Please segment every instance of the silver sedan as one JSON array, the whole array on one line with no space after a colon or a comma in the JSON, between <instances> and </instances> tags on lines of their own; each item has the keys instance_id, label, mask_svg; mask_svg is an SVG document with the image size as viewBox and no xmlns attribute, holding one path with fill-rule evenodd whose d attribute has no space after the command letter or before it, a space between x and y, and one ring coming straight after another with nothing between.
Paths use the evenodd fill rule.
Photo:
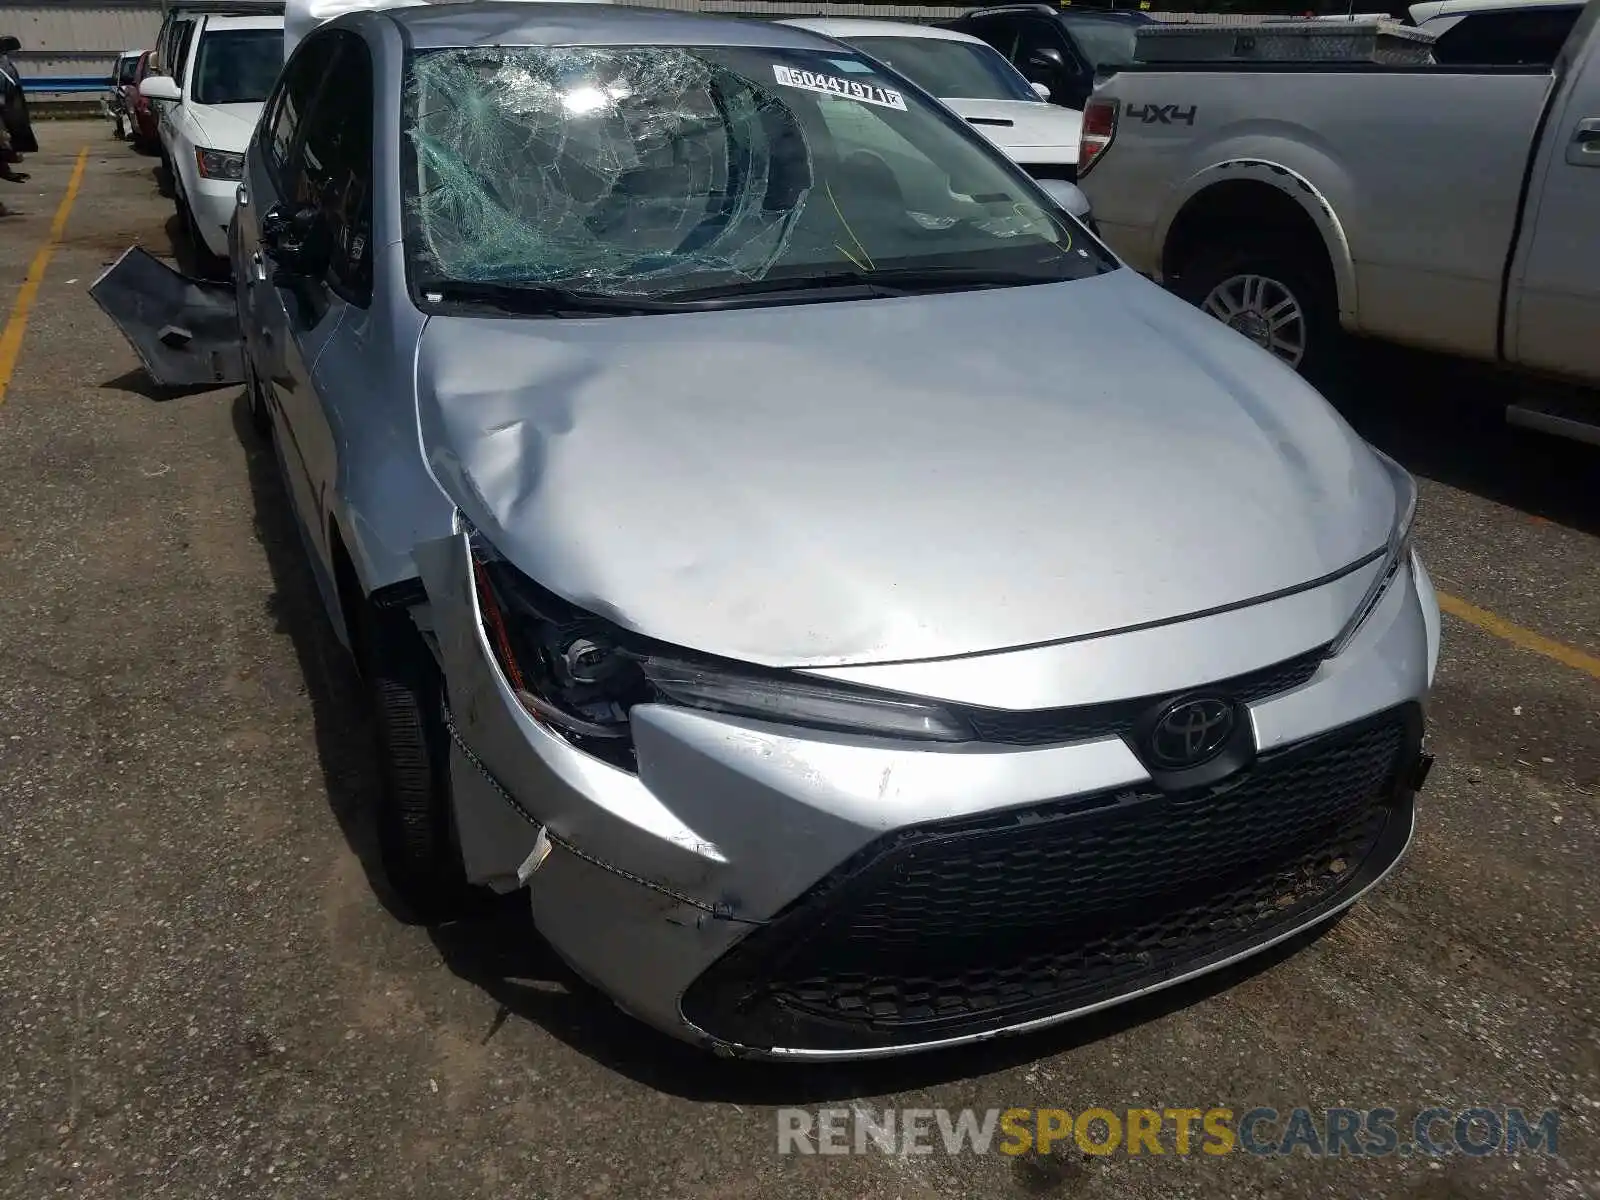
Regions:
<instances>
[{"instance_id":1,"label":"silver sedan","mask_svg":"<svg viewBox=\"0 0 1600 1200\"><path fill-rule=\"evenodd\" d=\"M156 374L170 382L244 381L261 428L273 437L327 609L370 685L384 747L380 822L391 876L420 914L440 919L475 888L528 891L538 929L581 975L650 1025L727 1053L860 1058L987 1038L1059 1021L1214 969L1332 917L1388 873L1409 844L1440 620L1430 581L1411 546L1414 483L1272 356L1122 266L1069 211L1070 189L1037 184L942 105L882 64L802 29L629 8L482 3L359 13L320 27L295 49L251 144L231 242L236 282L226 290L176 277L133 250L94 287Z\"/></svg>"}]
</instances>

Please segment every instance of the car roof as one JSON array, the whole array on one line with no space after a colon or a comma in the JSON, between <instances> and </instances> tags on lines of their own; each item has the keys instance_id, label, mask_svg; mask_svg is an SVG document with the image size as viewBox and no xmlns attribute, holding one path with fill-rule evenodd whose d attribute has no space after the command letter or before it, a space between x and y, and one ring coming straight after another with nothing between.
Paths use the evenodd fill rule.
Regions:
<instances>
[{"instance_id":1,"label":"car roof","mask_svg":"<svg viewBox=\"0 0 1600 1200\"><path fill-rule=\"evenodd\" d=\"M1147 13L1134 11L1116 10L1076 10L1059 12L1054 14L1065 20L1077 21L1092 20L1129 24L1141 24L1152 23L1156 20Z\"/></svg>"},{"instance_id":2,"label":"car roof","mask_svg":"<svg viewBox=\"0 0 1600 1200\"><path fill-rule=\"evenodd\" d=\"M1414 4L1407 10L1413 22L1419 26L1429 21L1442 17L1502 11L1516 11L1524 9L1583 8L1583 0L1428 0L1428 2Z\"/></svg>"},{"instance_id":3,"label":"car roof","mask_svg":"<svg viewBox=\"0 0 1600 1200\"><path fill-rule=\"evenodd\" d=\"M854 37L882 37L897 36L961 42L987 46L982 40L958 30L882 19L853 18L798 17L786 19L776 23L805 29L831 37L847 40Z\"/></svg>"},{"instance_id":4,"label":"car roof","mask_svg":"<svg viewBox=\"0 0 1600 1200\"><path fill-rule=\"evenodd\" d=\"M1146 24L1154 19L1146 13L1128 10L1100 9L1080 9L1062 10L1045 4L1029 3L978 7L964 13L954 21L960 22L979 17L993 15L1030 13L1050 17L1077 20L1086 19Z\"/></svg>"},{"instance_id":5,"label":"car roof","mask_svg":"<svg viewBox=\"0 0 1600 1200\"><path fill-rule=\"evenodd\" d=\"M408 36L413 48L426 50L479 45L618 45L641 44L743 46L779 49L838 49L834 44L807 30L772 22L598 3L535 3L480 0L475 3L422 5L381 10Z\"/></svg>"},{"instance_id":6,"label":"car roof","mask_svg":"<svg viewBox=\"0 0 1600 1200\"><path fill-rule=\"evenodd\" d=\"M205 18L205 28L207 32L219 30L283 29L284 17L271 15L234 15L214 14L202 14Z\"/></svg>"}]
</instances>

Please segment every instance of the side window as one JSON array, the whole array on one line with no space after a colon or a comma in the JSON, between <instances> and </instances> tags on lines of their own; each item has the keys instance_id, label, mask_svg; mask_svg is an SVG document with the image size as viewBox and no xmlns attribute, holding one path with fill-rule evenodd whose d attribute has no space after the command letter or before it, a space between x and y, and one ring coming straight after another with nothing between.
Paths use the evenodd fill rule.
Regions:
<instances>
[{"instance_id":1,"label":"side window","mask_svg":"<svg viewBox=\"0 0 1600 1200\"><path fill-rule=\"evenodd\" d=\"M372 275L371 239L373 166L373 68L367 45L357 36L337 30L329 36L338 38L337 55L325 87L305 114L293 190L296 205L320 210L331 246L329 285L349 302L365 306L370 300Z\"/></svg>"},{"instance_id":2,"label":"side window","mask_svg":"<svg viewBox=\"0 0 1600 1200\"><path fill-rule=\"evenodd\" d=\"M1531 8L1526 10L1468 15L1440 35L1434 46L1434 60L1441 65L1502 66L1530 65L1548 66L1553 64L1582 10L1579 5L1568 8Z\"/></svg>"},{"instance_id":3,"label":"side window","mask_svg":"<svg viewBox=\"0 0 1600 1200\"><path fill-rule=\"evenodd\" d=\"M1048 19L1030 19L1024 23L1019 33L1016 64L1031 82L1041 82L1054 86L1058 85L1063 73L1068 76L1081 74L1083 69L1078 57L1056 22Z\"/></svg>"},{"instance_id":4,"label":"side window","mask_svg":"<svg viewBox=\"0 0 1600 1200\"><path fill-rule=\"evenodd\" d=\"M196 22L186 21L178 23L175 30L171 72L172 78L182 86L196 26Z\"/></svg>"},{"instance_id":5,"label":"side window","mask_svg":"<svg viewBox=\"0 0 1600 1200\"><path fill-rule=\"evenodd\" d=\"M174 75L173 66L176 56L180 35L191 23L186 20L173 20L162 31L156 56L158 70L169 75Z\"/></svg>"},{"instance_id":6,"label":"side window","mask_svg":"<svg viewBox=\"0 0 1600 1200\"><path fill-rule=\"evenodd\" d=\"M278 183L280 194L287 194L291 185L287 168L294 150L303 117L327 75L337 46L334 34L309 37L297 51L278 84L276 92L269 102L268 115L262 122L262 148L271 173Z\"/></svg>"},{"instance_id":7,"label":"side window","mask_svg":"<svg viewBox=\"0 0 1600 1200\"><path fill-rule=\"evenodd\" d=\"M1000 16L976 18L961 24L960 29L983 40L1014 62L1016 61L1017 21Z\"/></svg>"}]
</instances>

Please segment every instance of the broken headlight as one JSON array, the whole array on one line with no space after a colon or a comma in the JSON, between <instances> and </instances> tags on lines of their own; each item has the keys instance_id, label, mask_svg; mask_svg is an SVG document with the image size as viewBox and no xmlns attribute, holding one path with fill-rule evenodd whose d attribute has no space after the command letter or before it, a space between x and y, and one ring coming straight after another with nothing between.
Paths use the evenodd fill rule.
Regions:
<instances>
[{"instance_id":1,"label":"broken headlight","mask_svg":"<svg viewBox=\"0 0 1600 1200\"><path fill-rule=\"evenodd\" d=\"M1395 490L1396 510L1388 544L1380 571L1364 595L1361 602L1329 649L1329 656L1337 655L1347 646L1376 608L1393 582L1409 562L1412 549L1412 530L1419 493L1414 479L1396 460L1373 448L1373 452L1389 474Z\"/></svg>"},{"instance_id":2,"label":"broken headlight","mask_svg":"<svg viewBox=\"0 0 1600 1200\"><path fill-rule=\"evenodd\" d=\"M470 536L472 572L485 636L511 689L530 715L583 750L630 770L634 765L629 712L635 704L658 703L699 709L780 724L887 738L954 743L974 739L966 721L940 705L914 698L809 679L791 671L765 669L700 655L647 641L568 603L532 582L476 534Z\"/></svg>"}]
</instances>

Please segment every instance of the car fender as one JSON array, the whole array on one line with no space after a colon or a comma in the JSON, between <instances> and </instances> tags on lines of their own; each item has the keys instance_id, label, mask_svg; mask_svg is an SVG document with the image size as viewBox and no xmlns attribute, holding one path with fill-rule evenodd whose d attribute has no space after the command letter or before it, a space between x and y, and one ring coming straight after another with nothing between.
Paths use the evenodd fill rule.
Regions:
<instances>
[{"instance_id":1,"label":"car fender","mask_svg":"<svg viewBox=\"0 0 1600 1200\"><path fill-rule=\"evenodd\" d=\"M1221 183L1245 180L1262 183L1290 198L1302 209L1319 232L1330 261L1336 285L1341 323L1352 329L1357 323L1357 296L1353 257L1346 233L1329 196L1301 172L1269 159L1242 155L1214 162L1194 172L1173 190L1157 224L1154 241L1161 261L1173 223L1189 204L1207 190ZM1328 162L1328 170L1343 178L1336 164Z\"/></svg>"}]
</instances>

